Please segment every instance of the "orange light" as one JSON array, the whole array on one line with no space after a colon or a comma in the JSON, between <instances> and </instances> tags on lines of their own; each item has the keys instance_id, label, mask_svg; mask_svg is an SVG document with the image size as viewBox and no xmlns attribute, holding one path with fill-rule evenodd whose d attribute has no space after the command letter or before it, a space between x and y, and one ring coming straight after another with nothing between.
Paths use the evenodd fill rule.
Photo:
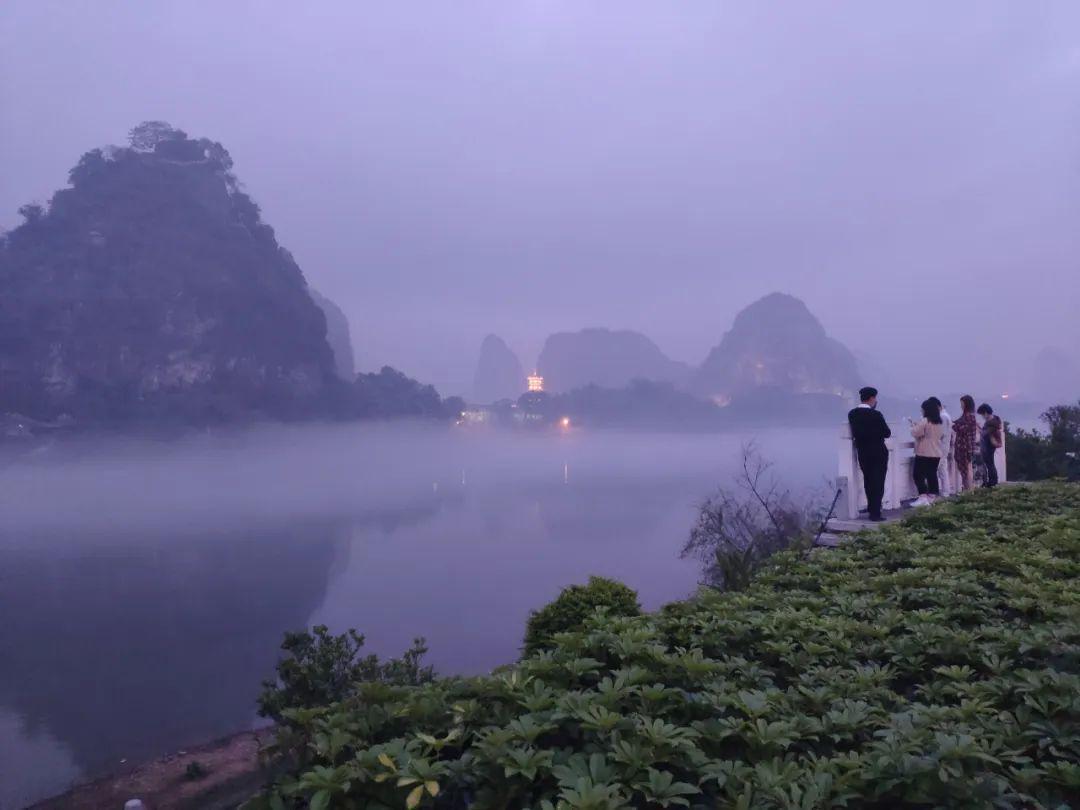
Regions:
<instances>
[{"instance_id":1,"label":"orange light","mask_svg":"<svg viewBox=\"0 0 1080 810\"><path fill-rule=\"evenodd\" d=\"M567 429L570 425L570 417L563 417L560 421L562 427Z\"/></svg>"}]
</instances>

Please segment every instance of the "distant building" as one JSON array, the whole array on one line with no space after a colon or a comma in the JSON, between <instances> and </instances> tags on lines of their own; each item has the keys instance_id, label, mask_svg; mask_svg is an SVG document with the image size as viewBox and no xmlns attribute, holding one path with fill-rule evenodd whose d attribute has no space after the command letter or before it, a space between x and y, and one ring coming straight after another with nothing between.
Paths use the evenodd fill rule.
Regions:
<instances>
[{"instance_id":1,"label":"distant building","mask_svg":"<svg viewBox=\"0 0 1080 810\"><path fill-rule=\"evenodd\" d=\"M461 423L470 424L486 424L492 421L492 411L487 408L478 407L468 409L462 412L461 417Z\"/></svg>"},{"instance_id":2,"label":"distant building","mask_svg":"<svg viewBox=\"0 0 1080 810\"><path fill-rule=\"evenodd\" d=\"M534 371L533 373L527 377L527 388L528 392L543 392L544 388L544 378Z\"/></svg>"}]
</instances>

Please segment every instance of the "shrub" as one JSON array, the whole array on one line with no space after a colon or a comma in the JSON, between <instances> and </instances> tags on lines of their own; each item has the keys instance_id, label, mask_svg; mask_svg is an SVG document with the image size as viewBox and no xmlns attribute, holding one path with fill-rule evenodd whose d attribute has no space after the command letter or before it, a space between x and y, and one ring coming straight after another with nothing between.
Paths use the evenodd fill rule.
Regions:
<instances>
[{"instance_id":1,"label":"shrub","mask_svg":"<svg viewBox=\"0 0 1080 810\"><path fill-rule=\"evenodd\" d=\"M359 657L365 638L352 629L340 635L331 635L326 625L317 625L310 631L287 633L281 647L287 654L277 663L277 678L263 682L263 690L258 699L259 715L281 721L283 710L326 705L343 700L362 682L380 682L407 685L418 685L434 679L433 668L421 665L427 650L424 638L415 639L411 648L400 658L382 662L374 655Z\"/></svg>"},{"instance_id":2,"label":"shrub","mask_svg":"<svg viewBox=\"0 0 1080 810\"><path fill-rule=\"evenodd\" d=\"M1050 408L1040 416L1047 427L1046 433L1021 429L1015 430L1006 422L1008 465L1008 473L1011 480L1034 481L1057 477L1080 480L1080 403L1073 405L1059 405Z\"/></svg>"},{"instance_id":3,"label":"shrub","mask_svg":"<svg viewBox=\"0 0 1080 810\"><path fill-rule=\"evenodd\" d=\"M652 615L587 620L583 630L558 635L552 646L491 677L445 679L417 687L363 682L338 704L284 711L279 733L285 773L248 808L535 808L573 810L653 806L761 810L827 808L1059 808L1080 803L1080 487L1056 483L973 493L834 551L779 552L743 592L704 592Z\"/></svg>"},{"instance_id":4,"label":"shrub","mask_svg":"<svg viewBox=\"0 0 1080 810\"><path fill-rule=\"evenodd\" d=\"M554 638L557 634L578 630L584 627L586 620L599 609L612 616L635 616L641 613L636 591L615 580L594 576L589 578L588 585L575 585L565 588L556 599L529 616L525 637L525 656L554 646Z\"/></svg>"}]
</instances>

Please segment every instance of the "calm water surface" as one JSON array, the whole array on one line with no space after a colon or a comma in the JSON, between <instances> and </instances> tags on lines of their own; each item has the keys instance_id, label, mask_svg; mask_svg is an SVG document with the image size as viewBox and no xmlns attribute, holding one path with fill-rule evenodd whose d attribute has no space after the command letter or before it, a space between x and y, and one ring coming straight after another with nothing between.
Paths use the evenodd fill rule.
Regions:
<instances>
[{"instance_id":1,"label":"calm water surface","mask_svg":"<svg viewBox=\"0 0 1080 810\"><path fill-rule=\"evenodd\" d=\"M836 430L773 430L709 436L599 433L512 435L395 427L279 429L166 444L83 445L0 461L0 810L13 810L129 761L148 759L253 725L259 681L272 673L282 632L325 622L336 632L352 626L365 633L369 651L396 655L418 634L428 638L431 662L443 673L480 673L516 657L528 613L552 599L562 587L596 574L618 578L636 589L648 610L691 593L698 578L696 564L677 557L699 501L734 472L742 442L754 438L792 489L818 488L834 470Z\"/></svg>"}]
</instances>

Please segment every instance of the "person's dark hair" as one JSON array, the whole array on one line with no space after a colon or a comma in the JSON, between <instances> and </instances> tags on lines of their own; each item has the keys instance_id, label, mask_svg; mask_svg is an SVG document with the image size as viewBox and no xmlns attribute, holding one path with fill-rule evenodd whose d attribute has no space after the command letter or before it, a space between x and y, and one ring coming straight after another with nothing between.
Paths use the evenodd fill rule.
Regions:
<instances>
[{"instance_id":1,"label":"person's dark hair","mask_svg":"<svg viewBox=\"0 0 1080 810\"><path fill-rule=\"evenodd\" d=\"M981 415L988 416L993 414L993 410L991 406L987 403L983 403L978 406L977 413Z\"/></svg>"},{"instance_id":2,"label":"person's dark hair","mask_svg":"<svg viewBox=\"0 0 1080 810\"><path fill-rule=\"evenodd\" d=\"M934 424L941 424L942 420L940 414L940 407L936 405L932 397L923 402L921 406L923 415L928 421Z\"/></svg>"},{"instance_id":3,"label":"person's dark hair","mask_svg":"<svg viewBox=\"0 0 1080 810\"><path fill-rule=\"evenodd\" d=\"M927 401L931 403L940 410L942 407L942 402L935 396L930 396Z\"/></svg>"},{"instance_id":4,"label":"person's dark hair","mask_svg":"<svg viewBox=\"0 0 1080 810\"><path fill-rule=\"evenodd\" d=\"M860 402L866 402L870 399L878 395L877 389L869 386L859 389Z\"/></svg>"},{"instance_id":5,"label":"person's dark hair","mask_svg":"<svg viewBox=\"0 0 1080 810\"><path fill-rule=\"evenodd\" d=\"M970 413L975 411L975 403L973 397L969 395L963 395L960 399L964 413Z\"/></svg>"}]
</instances>

